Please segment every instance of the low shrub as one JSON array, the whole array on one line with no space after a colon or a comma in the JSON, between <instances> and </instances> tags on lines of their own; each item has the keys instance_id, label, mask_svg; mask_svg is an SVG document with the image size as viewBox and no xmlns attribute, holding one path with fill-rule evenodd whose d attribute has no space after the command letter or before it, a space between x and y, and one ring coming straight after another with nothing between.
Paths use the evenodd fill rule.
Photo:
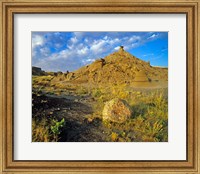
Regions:
<instances>
[{"instance_id":1,"label":"low shrub","mask_svg":"<svg viewBox=\"0 0 200 174\"><path fill-rule=\"evenodd\" d=\"M57 142L60 138L59 136L62 131L62 129L65 125L65 123L66 123L64 118L60 121L56 120L58 119L53 119L53 117L47 119L46 117L41 117L43 118L32 118L32 141L35 142Z\"/></svg>"}]
</instances>

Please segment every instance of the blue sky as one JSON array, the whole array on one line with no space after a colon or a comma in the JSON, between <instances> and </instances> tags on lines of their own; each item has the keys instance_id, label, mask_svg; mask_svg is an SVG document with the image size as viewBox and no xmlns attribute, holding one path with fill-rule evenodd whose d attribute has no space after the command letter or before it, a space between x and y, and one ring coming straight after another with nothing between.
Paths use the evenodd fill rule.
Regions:
<instances>
[{"instance_id":1,"label":"blue sky","mask_svg":"<svg viewBox=\"0 0 200 174\"><path fill-rule=\"evenodd\" d=\"M91 63L96 59L102 58L118 50L119 46L123 45L125 50L129 52L135 56L141 59L146 61L150 61L151 65L156 66L168 66L168 32L32 32L32 66L42 67L41 68L46 71L73 71L87 64Z\"/></svg>"}]
</instances>

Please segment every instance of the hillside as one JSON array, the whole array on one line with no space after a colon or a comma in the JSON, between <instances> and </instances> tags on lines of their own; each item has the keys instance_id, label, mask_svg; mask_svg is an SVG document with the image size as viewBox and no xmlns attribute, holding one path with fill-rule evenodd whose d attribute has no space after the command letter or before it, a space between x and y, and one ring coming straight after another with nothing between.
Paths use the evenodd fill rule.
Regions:
<instances>
[{"instance_id":1,"label":"hillside","mask_svg":"<svg viewBox=\"0 0 200 174\"><path fill-rule=\"evenodd\" d=\"M66 81L79 84L84 83L107 85L109 83L118 85L119 84L126 84L139 85L145 84L148 86L155 86L155 84L159 82L167 84L168 78L168 68L163 68L155 67L151 66L149 62L146 62L137 58L124 50L123 47L120 47L119 51L113 53L105 57L106 58L99 59L90 64L91 65L84 66L77 70L73 72L61 73L57 74L52 81Z\"/></svg>"}]
</instances>

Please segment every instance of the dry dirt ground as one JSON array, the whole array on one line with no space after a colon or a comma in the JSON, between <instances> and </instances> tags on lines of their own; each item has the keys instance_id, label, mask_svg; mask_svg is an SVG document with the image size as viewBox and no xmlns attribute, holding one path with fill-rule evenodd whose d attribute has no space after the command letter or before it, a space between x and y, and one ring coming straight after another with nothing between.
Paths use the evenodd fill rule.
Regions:
<instances>
[{"instance_id":1,"label":"dry dirt ground","mask_svg":"<svg viewBox=\"0 0 200 174\"><path fill-rule=\"evenodd\" d=\"M42 115L46 115L49 117L54 117L59 120L63 118L66 120L66 124L61 133L59 141L64 142L102 142L107 141L106 138L108 137L105 135L109 133L109 129L105 128L102 123L102 121L98 119L98 118L91 121L85 118L88 114L92 114L93 112L91 105L94 101L91 97L87 96L81 96L83 97L76 96L70 95L72 96L62 96L48 95L40 94L40 96L33 95L34 102L32 103L34 104L33 111L33 117L38 117Z\"/></svg>"}]
</instances>

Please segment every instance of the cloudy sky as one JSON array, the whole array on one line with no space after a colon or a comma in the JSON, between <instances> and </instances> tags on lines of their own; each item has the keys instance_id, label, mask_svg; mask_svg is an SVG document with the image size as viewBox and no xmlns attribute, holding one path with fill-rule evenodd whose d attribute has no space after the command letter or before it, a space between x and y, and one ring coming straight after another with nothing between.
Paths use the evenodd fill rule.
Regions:
<instances>
[{"instance_id":1,"label":"cloudy sky","mask_svg":"<svg viewBox=\"0 0 200 174\"><path fill-rule=\"evenodd\" d=\"M111 53L117 51L120 45L123 45L125 50L129 52L135 56L141 59L146 61L150 61L152 66L168 66L168 32L32 32L32 66L42 67L41 68L46 71L71 71L75 70L84 65L89 64L96 59L102 58Z\"/></svg>"}]
</instances>

